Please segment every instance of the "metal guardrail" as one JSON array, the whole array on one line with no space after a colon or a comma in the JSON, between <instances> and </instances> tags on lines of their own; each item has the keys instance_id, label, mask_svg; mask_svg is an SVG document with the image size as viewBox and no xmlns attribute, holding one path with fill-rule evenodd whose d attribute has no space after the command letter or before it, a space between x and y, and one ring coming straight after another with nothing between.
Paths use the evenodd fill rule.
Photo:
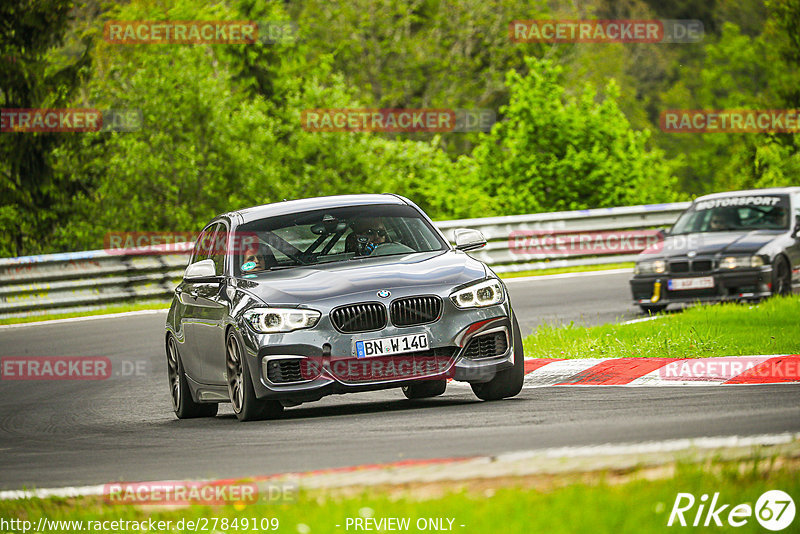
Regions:
<instances>
[{"instance_id":1,"label":"metal guardrail","mask_svg":"<svg viewBox=\"0 0 800 534\"><path fill-rule=\"evenodd\" d=\"M0 317L11 317L57 311L62 312L108 304L144 299L163 300L170 298L188 262L189 255L122 255L98 250L11 258L0 258ZM675 203L498 217L442 221L435 223L452 242L455 228L471 228L480 230L488 240L487 246L469 254L492 266L497 273L633 261L635 254L584 256L556 254L531 254L509 248L509 235L521 231L566 233L573 232L597 232L617 230L635 230L670 225L690 203Z\"/></svg>"}]
</instances>

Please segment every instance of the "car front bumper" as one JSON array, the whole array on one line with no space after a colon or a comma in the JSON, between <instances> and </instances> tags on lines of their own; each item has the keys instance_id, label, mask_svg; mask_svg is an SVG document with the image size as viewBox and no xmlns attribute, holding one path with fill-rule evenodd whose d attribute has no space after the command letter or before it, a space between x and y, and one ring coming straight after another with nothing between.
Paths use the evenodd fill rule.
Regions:
<instances>
[{"instance_id":1,"label":"car front bumper","mask_svg":"<svg viewBox=\"0 0 800 534\"><path fill-rule=\"evenodd\" d=\"M279 334L258 334L242 324L237 330L244 347L256 397L291 402L309 402L333 394L375 390L404 386L419 380L451 379L476 383L490 381L497 372L514 366L514 341L511 306L507 300L499 305L465 310L457 309L448 299L444 299L442 314L436 322L417 326L397 327L390 324L378 331L350 334L339 333L333 326L326 312L314 328ZM357 358L354 347L356 341L407 335L426 333L429 343L428 350L371 358ZM474 357L474 350L470 352L470 341L492 337L499 344L490 357ZM292 381L275 381L269 366L277 366L293 370Z\"/></svg>"},{"instance_id":2,"label":"car front bumper","mask_svg":"<svg viewBox=\"0 0 800 534\"><path fill-rule=\"evenodd\" d=\"M634 303L638 305L649 306L696 302L738 300L754 300L770 296L772 288L772 268L770 264L756 269L748 269L725 271L716 271L709 273L690 273L672 274L666 273L658 274L636 275L630 281ZM712 277L715 284L711 288L673 290L669 289L669 280L699 278Z\"/></svg>"}]
</instances>

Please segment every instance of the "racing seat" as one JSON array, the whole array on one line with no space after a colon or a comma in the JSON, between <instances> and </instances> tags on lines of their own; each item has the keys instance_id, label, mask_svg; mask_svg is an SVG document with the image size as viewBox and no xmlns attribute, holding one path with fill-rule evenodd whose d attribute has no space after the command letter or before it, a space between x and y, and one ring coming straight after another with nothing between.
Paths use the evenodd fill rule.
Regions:
<instances>
[{"instance_id":1,"label":"racing seat","mask_svg":"<svg viewBox=\"0 0 800 534\"><path fill-rule=\"evenodd\" d=\"M345 240L345 247L344 251L347 253L358 253L358 248L357 235L355 231L351 231L348 235Z\"/></svg>"}]
</instances>

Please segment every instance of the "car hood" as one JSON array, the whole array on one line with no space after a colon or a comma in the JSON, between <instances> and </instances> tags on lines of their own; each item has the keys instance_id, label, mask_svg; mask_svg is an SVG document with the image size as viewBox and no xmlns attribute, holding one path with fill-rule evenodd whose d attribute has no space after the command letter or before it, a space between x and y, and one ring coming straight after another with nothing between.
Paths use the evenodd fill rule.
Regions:
<instances>
[{"instance_id":1,"label":"car hood","mask_svg":"<svg viewBox=\"0 0 800 534\"><path fill-rule=\"evenodd\" d=\"M270 305L293 305L317 302L365 292L375 292L386 289L391 290L411 286L455 286L486 277L487 272L482 263L461 252L447 251L429 252L363 259L260 273L253 278L239 279L239 286Z\"/></svg>"},{"instance_id":2,"label":"car hood","mask_svg":"<svg viewBox=\"0 0 800 534\"><path fill-rule=\"evenodd\" d=\"M697 233L668 236L662 243L649 248L643 254L669 257L686 255L690 252L695 252L698 256L731 253L737 254L744 253L756 253L763 247L780 235L782 231L768 230L755 230L744 232L717 232Z\"/></svg>"}]
</instances>

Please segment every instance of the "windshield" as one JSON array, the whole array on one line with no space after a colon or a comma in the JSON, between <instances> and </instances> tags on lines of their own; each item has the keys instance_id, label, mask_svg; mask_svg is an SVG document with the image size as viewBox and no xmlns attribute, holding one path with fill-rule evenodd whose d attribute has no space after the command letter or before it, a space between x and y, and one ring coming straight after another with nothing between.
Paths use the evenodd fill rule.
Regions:
<instances>
[{"instance_id":1,"label":"windshield","mask_svg":"<svg viewBox=\"0 0 800 534\"><path fill-rule=\"evenodd\" d=\"M235 271L237 276L300 266L355 260L363 258L445 250L449 247L416 209L409 206L385 205L369 205L327 209L267 218L244 224L237 229L237 233L256 237L259 243L244 248L235 257Z\"/></svg>"},{"instance_id":2,"label":"windshield","mask_svg":"<svg viewBox=\"0 0 800 534\"><path fill-rule=\"evenodd\" d=\"M671 235L692 233L759 230L785 230L789 228L789 201L786 195L761 195L755 196L727 197L696 202L685 212L681 216L672 228Z\"/></svg>"}]
</instances>

